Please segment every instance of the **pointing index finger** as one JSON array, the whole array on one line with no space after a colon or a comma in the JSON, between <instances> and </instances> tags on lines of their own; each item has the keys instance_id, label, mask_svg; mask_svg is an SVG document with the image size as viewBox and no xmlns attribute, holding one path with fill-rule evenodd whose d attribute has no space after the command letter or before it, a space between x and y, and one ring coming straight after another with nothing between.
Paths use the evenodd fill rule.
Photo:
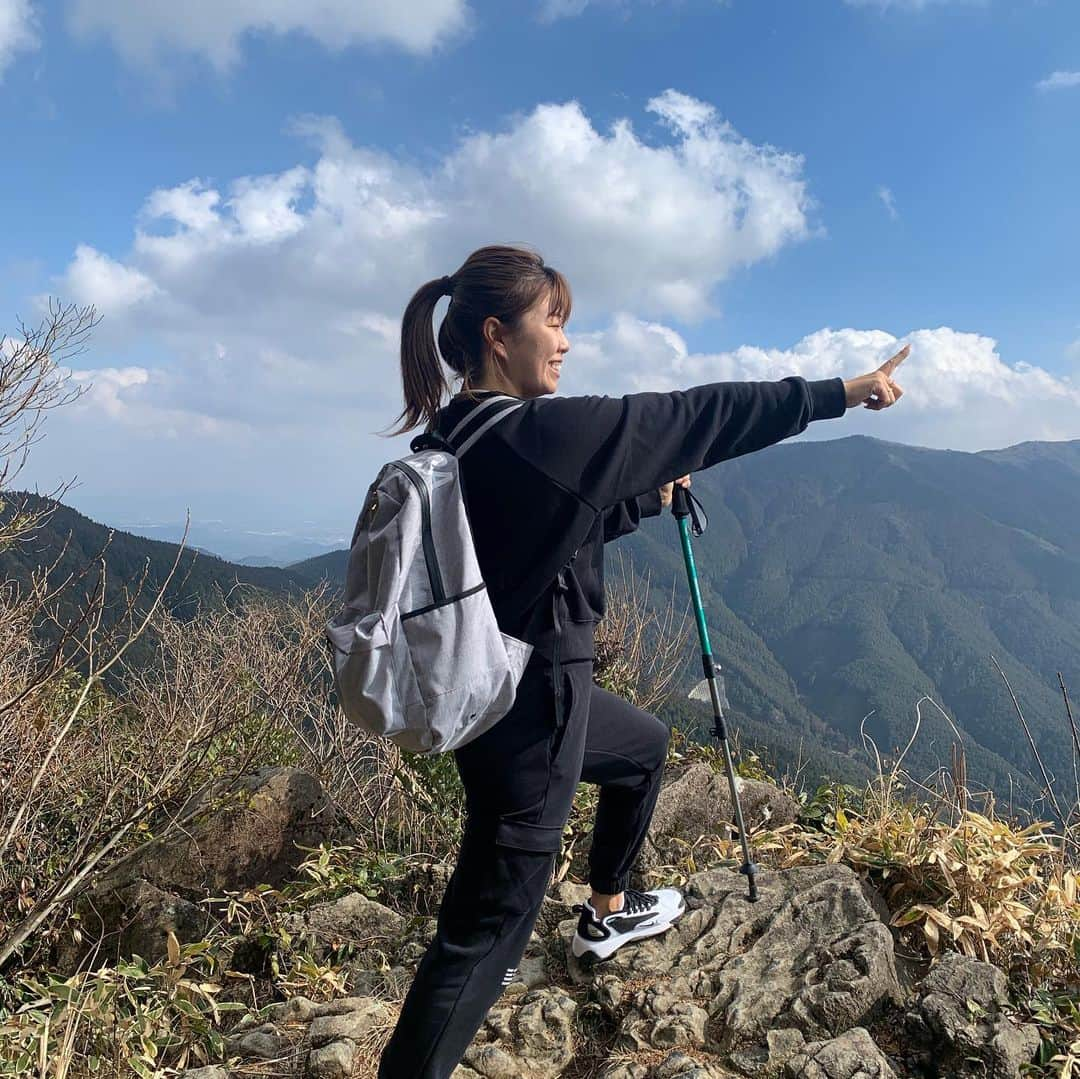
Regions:
<instances>
[{"instance_id":1,"label":"pointing index finger","mask_svg":"<svg viewBox=\"0 0 1080 1079\"><path fill-rule=\"evenodd\" d=\"M889 375L899 366L908 355L910 351L910 344L906 344L903 348L886 361L879 369Z\"/></svg>"}]
</instances>

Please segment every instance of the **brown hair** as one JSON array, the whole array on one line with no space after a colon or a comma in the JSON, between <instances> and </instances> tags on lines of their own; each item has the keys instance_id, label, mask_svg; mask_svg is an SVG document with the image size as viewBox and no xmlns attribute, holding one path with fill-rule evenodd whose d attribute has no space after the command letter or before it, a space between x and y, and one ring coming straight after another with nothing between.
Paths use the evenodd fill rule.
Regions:
<instances>
[{"instance_id":1,"label":"brown hair","mask_svg":"<svg viewBox=\"0 0 1080 1079\"><path fill-rule=\"evenodd\" d=\"M551 292L550 312L565 321L569 318L572 302L569 284L561 273L546 265L538 253L515 246L493 245L476 249L453 275L424 283L411 298L403 316L401 334L401 364L405 407L397 419L403 423L392 435L404 433L425 421L429 429L449 387L439 357L462 379L462 390L466 393L483 378L485 357L482 329L485 318L494 316L513 330L526 310L539 300L545 289ZM438 333L438 351L433 332L433 313L438 300L449 292L451 301Z\"/></svg>"}]
</instances>

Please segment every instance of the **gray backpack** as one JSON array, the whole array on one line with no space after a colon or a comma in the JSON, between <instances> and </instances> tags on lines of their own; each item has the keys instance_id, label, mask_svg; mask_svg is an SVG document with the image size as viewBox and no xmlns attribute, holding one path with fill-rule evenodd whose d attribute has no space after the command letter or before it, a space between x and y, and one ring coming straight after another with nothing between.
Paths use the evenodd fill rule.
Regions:
<instances>
[{"instance_id":1,"label":"gray backpack","mask_svg":"<svg viewBox=\"0 0 1080 1079\"><path fill-rule=\"evenodd\" d=\"M503 395L487 398L472 408L447 437L424 433L410 443L412 455L385 464L369 489L351 541L343 610L326 624L325 635L331 645L337 698L347 718L367 731L387 737L404 750L424 754L441 753L463 745L489 729L510 710L533 646L500 631L478 564L461 490L458 460L481 436L525 402Z\"/></svg>"}]
</instances>

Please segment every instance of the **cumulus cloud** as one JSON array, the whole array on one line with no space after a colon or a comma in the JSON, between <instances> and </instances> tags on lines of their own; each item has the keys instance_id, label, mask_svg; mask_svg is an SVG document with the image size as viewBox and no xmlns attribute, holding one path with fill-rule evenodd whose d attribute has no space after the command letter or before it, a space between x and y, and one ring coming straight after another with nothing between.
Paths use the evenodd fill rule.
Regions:
<instances>
[{"instance_id":1,"label":"cumulus cloud","mask_svg":"<svg viewBox=\"0 0 1080 1079\"><path fill-rule=\"evenodd\" d=\"M36 16L29 0L0 0L0 77L18 52L33 50L38 46L39 40L36 25Z\"/></svg>"},{"instance_id":2,"label":"cumulus cloud","mask_svg":"<svg viewBox=\"0 0 1080 1079\"><path fill-rule=\"evenodd\" d=\"M322 0L318 4L302 0L276 0L272 3L254 4L247 0L186 0L181 18L175 3L164 0L142 0L136 5L127 0L72 0L69 10L69 25L74 32L85 37L104 36L126 59L145 67L170 50L201 55L222 72L238 62L244 37L257 33L279 34L302 33L334 52L353 45L387 45L417 54L427 54L461 35L469 27L471 16L466 0L410 0L409 4L358 3L353 0Z\"/></svg>"},{"instance_id":3,"label":"cumulus cloud","mask_svg":"<svg viewBox=\"0 0 1080 1079\"><path fill-rule=\"evenodd\" d=\"M136 269L124 265L86 245L80 244L67 271L66 283L72 295L94 303L101 313L116 316L160 291L151 279Z\"/></svg>"},{"instance_id":4,"label":"cumulus cloud","mask_svg":"<svg viewBox=\"0 0 1080 1079\"><path fill-rule=\"evenodd\" d=\"M308 163L215 186L198 176L149 193L136 217L130 249L111 253L80 244L54 291L69 301L97 304L104 317L91 342L100 367L72 372L93 390L54 415L31 460L47 490L71 476L72 463L100 489L114 475L131 491L175 491L179 507L206 492L258 494L269 504L302 498L312 513L353 515L353 502L342 492L363 489L382 461L407 451L408 438L378 439L401 407L398 350L401 312L419 284L457 268L470 250L489 242L528 242L571 277L576 302L562 392L618 393L734 378L855 376L895 351L896 340L882 331L824 329L781 351L747 347L716 355L692 353L677 326L716 311L716 293L729 276L812 233L801 158L743 138L707 103L670 90L646 103L658 134L647 140L625 119L599 132L576 102L538 106L500 131L471 133L430 170L351 141L333 119L307 117L294 127L313 147ZM912 355L902 369L907 394L900 408L824 426L827 437L859 430L900 441L975 449L1031 438L1078 437L1076 389L1038 368L1004 362L991 339L942 328L911 333Z\"/></svg>"},{"instance_id":5,"label":"cumulus cloud","mask_svg":"<svg viewBox=\"0 0 1080 1079\"><path fill-rule=\"evenodd\" d=\"M1036 89L1044 92L1054 90L1071 88L1080 86L1080 71L1066 71L1060 70L1054 72L1049 76L1039 81L1036 85Z\"/></svg>"},{"instance_id":6,"label":"cumulus cloud","mask_svg":"<svg viewBox=\"0 0 1080 1079\"><path fill-rule=\"evenodd\" d=\"M426 279L456 268L469 250L483 242L526 240L540 246L550 263L571 269L579 313L597 315L623 303L645 314L693 319L716 312L712 293L730 274L808 235L809 201L799 156L747 141L708 104L669 89L645 105L663 130L658 138L645 142L625 118L598 132L577 102L539 106L502 131L469 134L439 165L426 173L377 149L352 144L335 120L309 117L295 123L295 132L315 141L317 160L279 173L238 179L222 191L197 178L150 193L138 215L133 247L120 259L81 245L62 282L64 294L112 313L114 333L157 331L272 341L299 354L312 348L341 354L345 324L355 327L357 318L397 319L412 291Z\"/></svg>"},{"instance_id":7,"label":"cumulus cloud","mask_svg":"<svg viewBox=\"0 0 1080 1079\"><path fill-rule=\"evenodd\" d=\"M1006 363L992 338L947 327L916 330L899 338L881 330L821 329L785 349L764 349L749 345L721 353L692 353L681 335L670 327L622 312L603 330L573 338L561 382L561 392L614 394L667 390L716 381L779 379L796 373L810 379L835 377L851 378L871 371L909 342L912 350L895 375L905 394L896 407L879 414L863 409L851 410L841 423L810 427L809 436L833 438L856 433L931 447L970 450L1001 447L1025 440L1080 438L1080 385L1025 362Z\"/></svg>"},{"instance_id":8,"label":"cumulus cloud","mask_svg":"<svg viewBox=\"0 0 1080 1079\"><path fill-rule=\"evenodd\" d=\"M339 461L366 472L403 445L375 439L401 407L397 351L401 312L419 284L457 268L472 249L487 243L528 243L569 274L574 289L576 325L602 324L614 309L627 308L646 318L693 320L716 312L716 291L729 276L812 233L801 157L746 140L708 104L670 89L647 102L647 137L625 119L599 131L577 102L539 106L497 130L471 133L430 169L351 141L333 119L306 116L292 130L311 147L307 161L283 171L215 184L196 176L149 193L134 218L134 239L127 251L104 251L81 244L52 291L69 301L96 304L105 318L94 334L94 355L109 368L101 392L84 395L78 428L52 444L79 443L78 461L92 474L101 474L120 458L135 490L183 467L202 482L236 487L263 473L330 493ZM153 430L199 433L182 456L163 461ZM73 421L58 412L51 430Z\"/></svg>"}]
</instances>

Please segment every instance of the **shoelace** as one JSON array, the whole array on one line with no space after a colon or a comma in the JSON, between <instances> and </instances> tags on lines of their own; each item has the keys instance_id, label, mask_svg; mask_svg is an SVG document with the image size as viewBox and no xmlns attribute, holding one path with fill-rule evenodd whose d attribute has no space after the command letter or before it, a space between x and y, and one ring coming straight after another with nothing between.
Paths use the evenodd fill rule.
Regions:
<instances>
[{"instance_id":1,"label":"shoelace","mask_svg":"<svg viewBox=\"0 0 1080 1079\"><path fill-rule=\"evenodd\" d=\"M624 902L622 910L615 913L638 913L642 911L651 909L657 905L657 897L648 894L628 887L624 892Z\"/></svg>"},{"instance_id":2,"label":"shoelace","mask_svg":"<svg viewBox=\"0 0 1080 1079\"><path fill-rule=\"evenodd\" d=\"M623 906L617 911L610 912L619 915L637 913L654 908L658 902L656 897L631 888L625 888L624 893L624 899ZM574 904L570 909L575 913L581 913L584 908L584 904Z\"/></svg>"}]
</instances>

